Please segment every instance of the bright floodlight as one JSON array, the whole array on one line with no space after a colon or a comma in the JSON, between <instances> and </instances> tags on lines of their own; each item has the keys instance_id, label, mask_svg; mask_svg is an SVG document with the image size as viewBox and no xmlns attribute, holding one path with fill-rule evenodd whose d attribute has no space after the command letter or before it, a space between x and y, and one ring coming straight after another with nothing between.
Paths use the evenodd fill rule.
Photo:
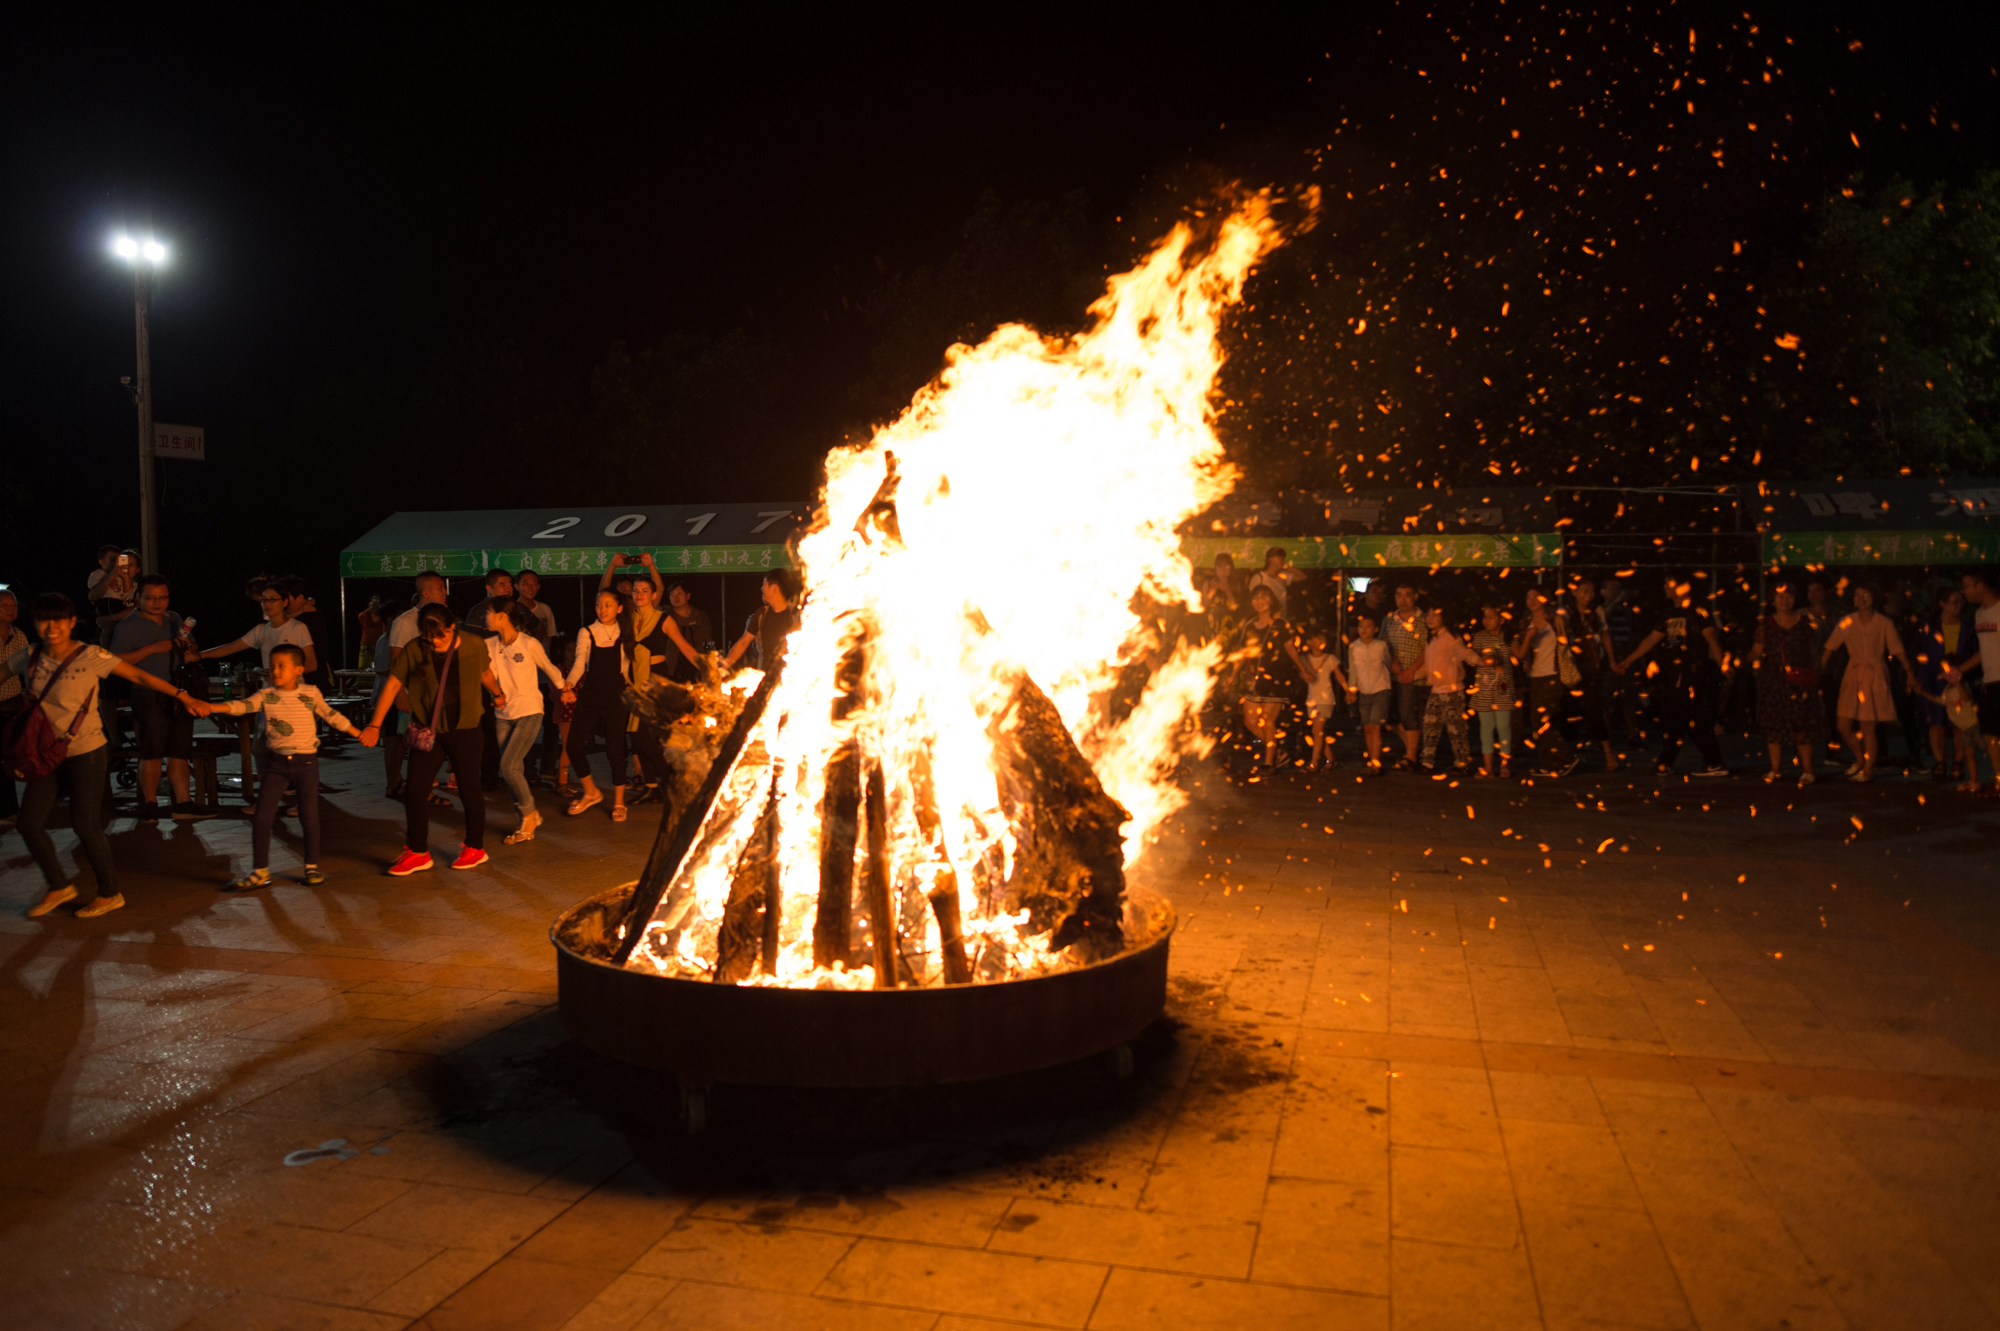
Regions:
<instances>
[{"instance_id":1,"label":"bright floodlight","mask_svg":"<svg viewBox=\"0 0 2000 1331\"><path fill-rule=\"evenodd\" d=\"M114 252L123 258L132 259L138 257L140 250L138 243L128 236L119 235L113 241Z\"/></svg>"},{"instance_id":2,"label":"bright floodlight","mask_svg":"<svg viewBox=\"0 0 2000 1331\"><path fill-rule=\"evenodd\" d=\"M146 259L155 264L163 262L166 257L166 249L164 245L154 240L148 240L143 246Z\"/></svg>"}]
</instances>

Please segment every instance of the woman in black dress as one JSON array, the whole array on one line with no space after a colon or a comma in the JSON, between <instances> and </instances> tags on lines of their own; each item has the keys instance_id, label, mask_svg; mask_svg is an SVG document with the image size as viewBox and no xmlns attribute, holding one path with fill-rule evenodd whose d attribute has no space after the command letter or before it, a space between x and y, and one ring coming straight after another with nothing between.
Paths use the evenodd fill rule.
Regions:
<instances>
[{"instance_id":1,"label":"woman in black dress","mask_svg":"<svg viewBox=\"0 0 2000 1331\"><path fill-rule=\"evenodd\" d=\"M1252 616L1239 627L1231 644L1232 655L1241 655L1238 678L1241 687L1244 723L1254 738L1263 742L1263 767L1276 767L1277 725L1284 708L1292 702L1293 680L1311 677L1300 654L1295 634L1287 622L1273 613L1275 599L1268 588L1259 587L1250 594Z\"/></svg>"},{"instance_id":2,"label":"woman in black dress","mask_svg":"<svg viewBox=\"0 0 2000 1331\"><path fill-rule=\"evenodd\" d=\"M1787 584L1780 584L1773 593L1773 612L1760 622L1752 647L1752 662L1758 676L1757 709L1759 728L1767 744L1771 767L1764 779L1768 784L1783 777L1783 748L1794 745L1799 756L1801 787L1814 783L1815 748L1825 741L1827 732L1818 671L1819 632L1810 617L1798 610L1794 590Z\"/></svg>"}]
</instances>

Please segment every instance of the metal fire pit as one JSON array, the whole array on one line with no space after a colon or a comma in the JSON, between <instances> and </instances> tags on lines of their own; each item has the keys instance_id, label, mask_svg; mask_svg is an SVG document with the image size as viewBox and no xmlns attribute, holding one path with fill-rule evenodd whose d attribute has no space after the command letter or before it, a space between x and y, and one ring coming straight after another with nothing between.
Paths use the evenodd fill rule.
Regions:
<instances>
[{"instance_id":1,"label":"metal fire pit","mask_svg":"<svg viewBox=\"0 0 2000 1331\"><path fill-rule=\"evenodd\" d=\"M673 1072L682 1083L690 1130L700 1130L708 1083L817 1087L868 1087L974 1081L1032 1070L1108 1052L1117 1075L1130 1073L1130 1042L1163 1011L1173 914L1165 900L1140 889L1128 889L1128 948L1114 958L1076 969L1014 981L921 989L833 990L747 986L668 977L611 965L564 940L608 932L585 917L615 924L629 900L629 888L619 888L582 902L557 919L550 932L556 948L560 1010L565 1026L580 1042L621 1061Z\"/></svg>"}]
</instances>

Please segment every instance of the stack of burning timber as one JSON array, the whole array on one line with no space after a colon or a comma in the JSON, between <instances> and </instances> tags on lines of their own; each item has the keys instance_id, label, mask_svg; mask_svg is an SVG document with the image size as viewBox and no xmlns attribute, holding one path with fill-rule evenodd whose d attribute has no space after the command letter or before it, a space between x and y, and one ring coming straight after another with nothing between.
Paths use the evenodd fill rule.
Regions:
<instances>
[{"instance_id":1,"label":"stack of burning timber","mask_svg":"<svg viewBox=\"0 0 2000 1331\"><path fill-rule=\"evenodd\" d=\"M1013 854L989 854L969 867L980 916L1014 921L1019 929L966 933L958 872L946 854L933 775L922 760L893 783L863 715L876 661L868 617L856 614L846 626L829 719L841 740L825 759L817 822L817 889L809 919L813 981L822 987L960 984L1017 977L1024 969L1016 935L1037 940L1026 953L1047 968L1102 959L1123 948L1123 825L1131 817L1105 790L1049 699L1023 669L1010 670L1004 703L984 719ZM762 674L753 691L724 688L716 677L690 687L657 679L627 701L666 737L665 753L676 778L661 838L633 895L619 960L660 973L732 983L778 981L786 926L777 824L779 784L806 776L774 757L765 722L779 673ZM729 855L728 887L711 954L689 963L679 944L697 911L697 886L687 865L714 861L719 850ZM897 480L892 453L888 473L856 529L853 540L891 557L903 552L894 496ZM932 875L910 873L908 856L891 853L892 800L908 800L904 813L922 839ZM969 631L993 635L976 609Z\"/></svg>"},{"instance_id":2,"label":"stack of burning timber","mask_svg":"<svg viewBox=\"0 0 2000 1331\"><path fill-rule=\"evenodd\" d=\"M636 971L731 984L846 989L977 985L1086 966L1141 944L1158 924L1126 900L1126 876L1185 797L1173 777L1182 758L1207 746L1194 718L1207 698L1219 649L1163 639L1142 607L1197 603L1180 540L1185 524L1230 491L1236 478L1214 433L1220 323L1256 261L1281 239L1266 192L1176 227L1135 270L1110 279L1086 332L1064 338L1009 324L977 346L952 347L940 376L870 442L830 453L819 515L796 552L810 586L783 668L683 686L658 681L630 703L661 730L676 777L668 814L627 909L605 906L598 940L567 940ZM1145 680L1135 699L1120 691L1127 676ZM1317 197L1307 193L1300 225L1309 225Z\"/></svg>"}]
</instances>

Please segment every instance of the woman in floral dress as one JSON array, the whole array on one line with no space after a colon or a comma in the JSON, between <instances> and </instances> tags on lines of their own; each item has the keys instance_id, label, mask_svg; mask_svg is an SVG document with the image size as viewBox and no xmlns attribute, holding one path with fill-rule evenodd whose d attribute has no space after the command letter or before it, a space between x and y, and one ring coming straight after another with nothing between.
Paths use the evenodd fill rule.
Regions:
<instances>
[{"instance_id":1,"label":"woman in floral dress","mask_svg":"<svg viewBox=\"0 0 2000 1331\"><path fill-rule=\"evenodd\" d=\"M1819 683L1819 635L1812 619L1798 608L1794 588L1781 583L1773 594L1773 612L1761 621L1753 640L1751 659L1757 676L1757 720L1769 752L1771 767L1764 779L1769 784L1783 776L1783 752L1788 746L1797 748L1801 787L1814 783L1815 751L1827 735Z\"/></svg>"}]
</instances>

